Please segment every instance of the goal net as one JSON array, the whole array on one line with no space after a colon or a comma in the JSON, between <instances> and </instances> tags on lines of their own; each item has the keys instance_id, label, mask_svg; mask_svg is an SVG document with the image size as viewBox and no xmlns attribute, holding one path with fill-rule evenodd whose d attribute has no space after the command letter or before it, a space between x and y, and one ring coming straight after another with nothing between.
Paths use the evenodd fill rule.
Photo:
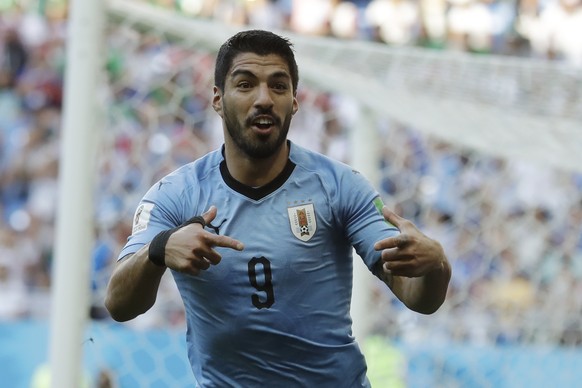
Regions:
<instances>
[{"instance_id":1,"label":"goal net","mask_svg":"<svg viewBox=\"0 0 582 388\"><path fill-rule=\"evenodd\" d=\"M356 166L375 183L385 202L443 244L453 266L453 276L447 301L434 316L417 315L404 308L383 285L371 278L361 278L369 284L355 302L366 307L354 313L354 320L366 328L362 344L368 358L374 386L509 386L513 383L568 384L581 376L573 366L581 354L573 352L582 339L582 72L554 62L391 47L374 43L298 36L282 31L295 43L300 71L299 110L292 123L291 140ZM136 204L152 183L179 165L192 160L222 144L220 121L210 105L215 52L223 41L238 29L207 20L197 19L142 2L113 0L108 3L103 96L107 114L99 162L96 228L99 240L116 252L125 241ZM84 345L93 368L110 372L120 386L190 386L191 377L186 358L182 306L171 277L164 278L158 301L151 311L126 325L111 324L101 307L110 265L95 273L91 342ZM540 368L550 359L554 369Z\"/></svg>"}]
</instances>

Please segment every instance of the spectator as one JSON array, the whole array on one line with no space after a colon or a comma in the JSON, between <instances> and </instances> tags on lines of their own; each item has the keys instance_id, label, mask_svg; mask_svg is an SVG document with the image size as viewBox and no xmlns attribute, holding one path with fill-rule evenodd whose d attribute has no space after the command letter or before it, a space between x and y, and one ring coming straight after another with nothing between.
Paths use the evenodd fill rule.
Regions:
<instances>
[{"instance_id":1,"label":"spectator","mask_svg":"<svg viewBox=\"0 0 582 388\"><path fill-rule=\"evenodd\" d=\"M335 0L293 0L290 18L290 28L294 31L300 34L325 36L330 34L330 24Z\"/></svg>"},{"instance_id":2,"label":"spectator","mask_svg":"<svg viewBox=\"0 0 582 388\"><path fill-rule=\"evenodd\" d=\"M420 31L420 20L418 7L417 3L409 0L372 0L366 10L366 21L376 30L375 39L395 46L412 45L418 39Z\"/></svg>"},{"instance_id":3,"label":"spectator","mask_svg":"<svg viewBox=\"0 0 582 388\"><path fill-rule=\"evenodd\" d=\"M450 0L450 8L447 13L448 36L447 40L450 49L483 53L490 53L492 50L494 30L494 25L493 16L490 9L481 0Z\"/></svg>"},{"instance_id":4,"label":"spectator","mask_svg":"<svg viewBox=\"0 0 582 388\"><path fill-rule=\"evenodd\" d=\"M18 31L10 27L4 34L3 51L2 49L0 68L0 88L13 88L16 84L17 79L21 76L27 64L28 58L28 52L19 36Z\"/></svg>"},{"instance_id":5,"label":"spectator","mask_svg":"<svg viewBox=\"0 0 582 388\"><path fill-rule=\"evenodd\" d=\"M540 12L538 20L535 21L529 31L529 37L535 54L547 57L553 59L559 59L574 67L582 67L582 34L582 1L578 0L557 0L546 5Z\"/></svg>"}]
</instances>

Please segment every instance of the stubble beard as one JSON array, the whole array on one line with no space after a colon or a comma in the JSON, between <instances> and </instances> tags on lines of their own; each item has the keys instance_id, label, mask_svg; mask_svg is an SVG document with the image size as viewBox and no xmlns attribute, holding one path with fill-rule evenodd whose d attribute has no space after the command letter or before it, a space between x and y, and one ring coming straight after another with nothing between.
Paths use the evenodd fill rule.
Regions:
<instances>
[{"instance_id":1,"label":"stubble beard","mask_svg":"<svg viewBox=\"0 0 582 388\"><path fill-rule=\"evenodd\" d=\"M224 111L224 119L227 131L235 144L239 149L249 157L253 159L265 159L274 155L282 146L286 141L290 126L292 115L290 114L286 116L283 122L279 120L274 124L280 128L278 135L272 134L261 137L254 134L250 128L252 119L247 119L244 124L237 120L235 115L230 113L226 105L223 105Z\"/></svg>"}]
</instances>

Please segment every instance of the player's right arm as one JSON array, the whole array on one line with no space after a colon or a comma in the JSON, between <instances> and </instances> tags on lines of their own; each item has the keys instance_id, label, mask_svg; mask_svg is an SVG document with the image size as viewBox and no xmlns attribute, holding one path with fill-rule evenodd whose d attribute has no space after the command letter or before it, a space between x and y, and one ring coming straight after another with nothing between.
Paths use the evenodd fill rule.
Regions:
<instances>
[{"instance_id":1,"label":"player's right arm","mask_svg":"<svg viewBox=\"0 0 582 388\"><path fill-rule=\"evenodd\" d=\"M105 306L114 320L121 322L130 320L147 311L154 305L156 298L159 285L166 268L156 265L148 259L148 255L149 243L135 253L126 256L117 262L110 279L107 287L105 301Z\"/></svg>"},{"instance_id":2,"label":"player's right arm","mask_svg":"<svg viewBox=\"0 0 582 388\"><path fill-rule=\"evenodd\" d=\"M107 287L105 305L114 320L119 321L128 321L147 311L154 305L162 276L167 268L193 275L198 275L202 271L220 262L222 256L213 248L218 246L239 250L245 249L242 243L227 236L220 236L206 231L200 223L192 223L175 230L169 237L165 245L164 266L155 264L150 258L150 243L143 246L136 252L121 259L114 269ZM214 206L203 215L205 223L210 223L216 216L217 210Z\"/></svg>"}]
</instances>

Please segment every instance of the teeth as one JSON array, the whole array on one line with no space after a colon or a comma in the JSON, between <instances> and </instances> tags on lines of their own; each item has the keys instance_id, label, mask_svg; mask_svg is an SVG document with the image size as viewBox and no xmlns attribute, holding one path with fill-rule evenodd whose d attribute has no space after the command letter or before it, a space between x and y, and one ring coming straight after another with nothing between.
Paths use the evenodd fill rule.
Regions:
<instances>
[{"instance_id":1,"label":"teeth","mask_svg":"<svg viewBox=\"0 0 582 388\"><path fill-rule=\"evenodd\" d=\"M272 123L272 121L267 119L259 119L258 121L257 119L257 124L264 125L271 125Z\"/></svg>"}]
</instances>

